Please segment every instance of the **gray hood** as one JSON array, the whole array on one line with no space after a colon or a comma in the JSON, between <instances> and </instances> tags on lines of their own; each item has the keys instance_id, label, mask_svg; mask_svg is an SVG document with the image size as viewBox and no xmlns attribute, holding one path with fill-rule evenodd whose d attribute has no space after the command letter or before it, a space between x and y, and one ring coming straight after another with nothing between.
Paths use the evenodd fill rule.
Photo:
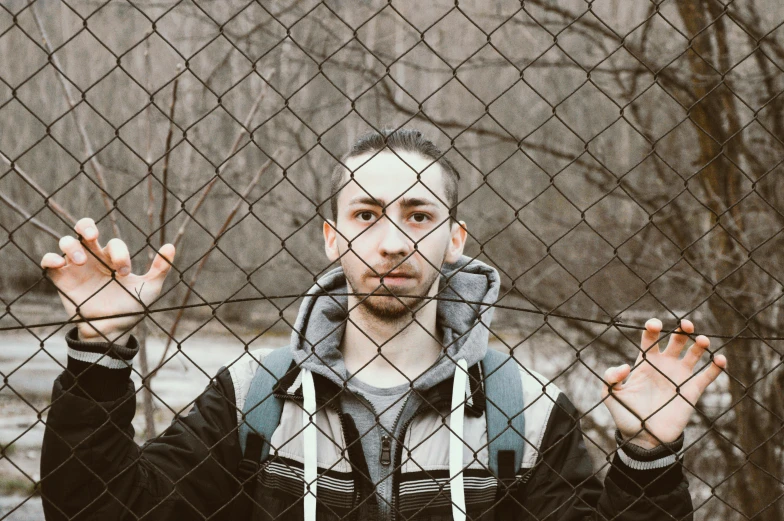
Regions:
<instances>
[{"instance_id":1,"label":"gray hood","mask_svg":"<svg viewBox=\"0 0 784 521\"><path fill-rule=\"evenodd\" d=\"M500 280L495 269L480 261L463 256L456 264L444 264L440 280L438 297L455 300L439 300L437 306L437 324L445 345L449 346L447 353L439 358L436 363L415 381L414 388L420 390L427 389L452 376L456 365L452 360L464 358L469 367L482 360L486 352L493 306L499 294ZM348 315L347 283L342 268L338 267L328 272L309 290L300 307L291 339L294 360L297 364L325 377L342 386L348 375L339 349Z\"/></svg>"}]
</instances>

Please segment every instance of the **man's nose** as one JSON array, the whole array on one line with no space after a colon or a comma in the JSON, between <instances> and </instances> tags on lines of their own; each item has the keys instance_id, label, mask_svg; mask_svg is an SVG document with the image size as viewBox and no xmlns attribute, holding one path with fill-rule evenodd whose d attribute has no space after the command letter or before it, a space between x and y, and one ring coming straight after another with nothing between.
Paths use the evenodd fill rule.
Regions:
<instances>
[{"instance_id":1,"label":"man's nose","mask_svg":"<svg viewBox=\"0 0 784 521\"><path fill-rule=\"evenodd\" d=\"M399 224L394 222L388 215L375 224L381 225L382 229L380 231L382 235L379 246L380 253L384 255L408 255L413 248L413 242L401 228Z\"/></svg>"}]
</instances>

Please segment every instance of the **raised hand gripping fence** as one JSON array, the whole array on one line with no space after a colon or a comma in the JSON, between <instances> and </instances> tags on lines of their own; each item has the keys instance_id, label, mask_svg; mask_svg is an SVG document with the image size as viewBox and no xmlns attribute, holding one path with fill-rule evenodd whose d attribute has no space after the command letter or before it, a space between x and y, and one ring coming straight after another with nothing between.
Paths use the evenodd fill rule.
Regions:
<instances>
[{"instance_id":1,"label":"raised hand gripping fence","mask_svg":"<svg viewBox=\"0 0 784 521\"><path fill-rule=\"evenodd\" d=\"M434 2L3 1L0 5L0 240L3 350L0 354L0 519L219 519L360 519L374 514L393 519L642 519L781 519L784 515L784 180L784 6L769 0ZM67 234L89 244L73 227L85 216L95 219L104 246L113 237L123 239L139 274L167 242L177 249L160 295L149 278L130 285L105 259L88 252L111 275L82 302L62 300L90 317L61 312L53 269L42 269L42 258ZM674 394L644 415L627 414L643 439L656 418L684 409L684 441L646 451L619 434L605 404L625 400L601 393L627 362ZM492 438L484 412L502 399L485 392L484 347L512 354L524 390L522 463L490 465ZM272 348L292 348L292 364L268 396L283 408L267 443L274 458L250 466L237 438L251 381ZM383 130L382 141L412 128L439 146L426 152L369 149L345 156L360 135ZM107 343L80 344L74 327L109 315L137 326L110 349ZM338 195L348 190L365 200L359 213L378 222L357 232L358 215L341 212L333 235L335 259L324 258L324 220L334 221ZM416 195L448 209L429 225L398 218ZM412 327L376 341L381 330L362 330L392 310L409 311ZM694 321L696 347L685 350L695 375L675 373L684 335L671 335L684 317ZM136 307L116 313L85 311L108 289L133 297ZM466 223L464 257L444 261L453 217ZM698 401L693 393L725 355L727 366ZM436 293L389 274L393 271L438 284ZM344 335L368 354L359 364L341 343ZM459 190L431 172L459 171ZM393 277L378 290L366 291L372 275ZM415 356L400 347L404 338L417 339ZM650 317L662 318L663 329L644 330ZM360 277L347 282L337 265ZM382 169L400 178L362 173ZM698 333L712 340L704 353ZM152 269L169 269L161 256Z\"/></svg>"}]
</instances>

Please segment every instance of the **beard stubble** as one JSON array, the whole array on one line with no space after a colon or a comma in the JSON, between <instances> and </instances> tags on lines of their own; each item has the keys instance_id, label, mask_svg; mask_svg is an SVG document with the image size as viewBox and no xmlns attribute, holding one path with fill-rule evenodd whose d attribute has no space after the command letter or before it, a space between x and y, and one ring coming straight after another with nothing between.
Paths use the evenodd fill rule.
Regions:
<instances>
[{"instance_id":1,"label":"beard stubble","mask_svg":"<svg viewBox=\"0 0 784 521\"><path fill-rule=\"evenodd\" d=\"M398 322L406 318L410 318L412 314L426 303L429 291L441 274L440 269L429 272L427 280L422 284L412 289L395 295L388 289L383 286L378 286L369 290L372 295L364 295L356 297L360 300L359 306L364 312L377 319L386 322ZM344 274L350 289L355 294L359 293L356 277L348 271L344 268ZM443 264L443 257L439 266Z\"/></svg>"}]
</instances>

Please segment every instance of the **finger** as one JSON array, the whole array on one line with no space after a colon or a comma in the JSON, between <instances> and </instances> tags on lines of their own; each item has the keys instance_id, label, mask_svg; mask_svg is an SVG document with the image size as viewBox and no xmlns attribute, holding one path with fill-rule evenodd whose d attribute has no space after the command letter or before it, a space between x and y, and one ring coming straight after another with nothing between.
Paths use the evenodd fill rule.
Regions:
<instances>
[{"instance_id":1,"label":"finger","mask_svg":"<svg viewBox=\"0 0 784 521\"><path fill-rule=\"evenodd\" d=\"M680 326L670 337L669 343L663 354L670 357L679 358L686 344L689 337L688 335L694 332L694 327L691 321L683 319Z\"/></svg>"},{"instance_id":2,"label":"finger","mask_svg":"<svg viewBox=\"0 0 784 521\"><path fill-rule=\"evenodd\" d=\"M683 359L683 363L687 366L689 370L693 370L705 351L710 346L710 340L705 335L699 335L695 340L694 344L689 348Z\"/></svg>"},{"instance_id":3,"label":"finger","mask_svg":"<svg viewBox=\"0 0 784 521\"><path fill-rule=\"evenodd\" d=\"M698 398L702 395L705 390L721 373L727 366L727 359L722 355L716 355L709 367L697 375L694 379L694 384L697 388L698 392Z\"/></svg>"},{"instance_id":4,"label":"finger","mask_svg":"<svg viewBox=\"0 0 784 521\"><path fill-rule=\"evenodd\" d=\"M101 248L98 242L98 238L99 234L98 229L93 219L89 218L81 218L76 224L74 228L77 233L82 237L82 242L91 250L96 253L100 252Z\"/></svg>"},{"instance_id":5,"label":"finger","mask_svg":"<svg viewBox=\"0 0 784 521\"><path fill-rule=\"evenodd\" d=\"M171 268L171 262L173 261L175 253L175 247L171 244L164 244L159 250L154 259L150 268L144 277L150 279L159 279L164 280Z\"/></svg>"},{"instance_id":6,"label":"finger","mask_svg":"<svg viewBox=\"0 0 784 521\"><path fill-rule=\"evenodd\" d=\"M64 267L66 264L66 260L62 256L55 253L48 252L44 256L40 264L42 268L49 269L56 269Z\"/></svg>"},{"instance_id":7,"label":"finger","mask_svg":"<svg viewBox=\"0 0 784 521\"><path fill-rule=\"evenodd\" d=\"M124 242L117 238L112 238L107 244L105 249L108 255L112 265L110 267L114 269L122 276L128 276L131 272L131 261L128 249Z\"/></svg>"},{"instance_id":8,"label":"finger","mask_svg":"<svg viewBox=\"0 0 784 521\"><path fill-rule=\"evenodd\" d=\"M622 381L630 374L631 369L628 364L624 364L616 367L611 367L606 370L603 377L605 383L604 387L605 395L611 387L614 390L620 390Z\"/></svg>"},{"instance_id":9,"label":"finger","mask_svg":"<svg viewBox=\"0 0 784 521\"><path fill-rule=\"evenodd\" d=\"M83 248L80 242L71 236L63 236L59 242L59 246L62 252L66 254L68 261L75 264L80 265L84 264L87 259Z\"/></svg>"},{"instance_id":10,"label":"finger","mask_svg":"<svg viewBox=\"0 0 784 521\"><path fill-rule=\"evenodd\" d=\"M652 354L659 354L658 341L662 328L662 323L659 319L653 318L647 321L645 325L645 330L642 335L641 344L641 350L637 360L637 364L641 363L644 353L646 357Z\"/></svg>"}]
</instances>

